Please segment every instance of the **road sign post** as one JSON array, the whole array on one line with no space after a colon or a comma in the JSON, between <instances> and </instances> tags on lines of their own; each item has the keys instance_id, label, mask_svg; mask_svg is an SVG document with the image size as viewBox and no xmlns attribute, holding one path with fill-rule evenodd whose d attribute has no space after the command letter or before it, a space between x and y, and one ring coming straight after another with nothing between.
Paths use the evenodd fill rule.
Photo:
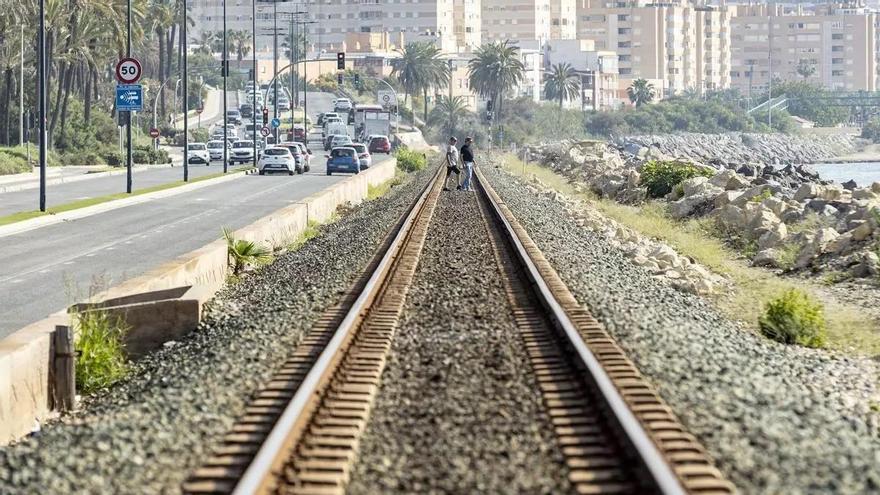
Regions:
<instances>
[{"instance_id":1,"label":"road sign post","mask_svg":"<svg viewBox=\"0 0 880 495\"><path fill-rule=\"evenodd\" d=\"M142 111L143 107L143 86L138 84L118 84L116 87L116 103L117 111Z\"/></svg>"},{"instance_id":2,"label":"road sign post","mask_svg":"<svg viewBox=\"0 0 880 495\"><path fill-rule=\"evenodd\" d=\"M126 157L127 181L126 192L132 194L132 131L131 111L141 111L143 104L143 87L135 84L141 78L142 70L140 62L131 56L131 0L129 0L127 8L127 44L126 57L119 60L115 68L116 78L118 82L116 94L117 111L124 111L126 118L125 122L127 138Z\"/></svg>"},{"instance_id":3,"label":"road sign post","mask_svg":"<svg viewBox=\"0 0 880 495\"><path fill-rule=\"evenodd\" d=\"M267 137L270 135L271 131L269 127L265 127L265 126L261 128L260 132L263 137Z\"/></svg>"}]
</instances>

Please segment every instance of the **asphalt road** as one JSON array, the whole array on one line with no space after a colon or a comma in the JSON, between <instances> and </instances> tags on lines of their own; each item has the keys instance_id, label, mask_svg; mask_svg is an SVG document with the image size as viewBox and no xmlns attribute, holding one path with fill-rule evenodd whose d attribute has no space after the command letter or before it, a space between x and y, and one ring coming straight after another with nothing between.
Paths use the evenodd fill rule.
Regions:
<instances>
[{"instance_id":1,"label":"asphalt road","mask_svg":"<svg viewBox=\"0 0 880 495\"><path fill-rule=\"evenodd\" d=\"M82 181L51 185L47 186L46 200L49 208L75 201L125 192L126 186L126 175L98 177ZM39 189L28 189L20 191L5 193L0 193L0 216L21 212L37 210L39 206ZM144 171L133 174L133 187L135 191L182 180L184 175L182 166ZM317 113L321 111L330 111L334 95L325 93L308 92L309 113L314 122L317 118ZM192 164L189 168L190 179L206 175L222 172L222 161L216 161L209 166ZM231 92L230 97L230 108L235 108L234 102L244 100L244 96ZM316 154L315 161L319 161L323 154L319 145L313 144L313 150ZM222 115L218 115L209 120L222 120ZM203 126L208 126L208 119L204 119Z\"/></svg>"},{"instance_id":2,"label":"asphalt road","mask_svg":"<svg viewBox=\"0 0 880 495\"><path fill-rule=\"evenodd\" d=\"M303 175L252 175L175 196L130 206L5 237L0 247L0 338L88 296L92 286L100 290L140 275L168 261L220 238L222 227L237 229L343 179L347 175L326 176L325 161L319 147L310 172ZM309 110L326 111L333 95L313 97L310 93ZM103 184L102 178L67 185L72 186L86 185L90 194L96 195L97 185ZM190 168L208 173L221 169L219 165ZM4 209L8 199L18 193L0 194L0 203ZM144 183L153 172L142 172L134 177ZM376 164L388 159L387 155L375 155ZM180 175L180 167L161 171ZM124 176L108 178L125 185Z\"/></svg>"},{"instance_id":3,"label":"asphalt road","mask_svg":"<svg viewBox=\"0 0 880 495\"><path fill-rule=\"evenodd\" d=\"M241 228L260 218L344 179L347 175L326 176L324 160L315 159L310 173L295 176L279 175L253 175L176 196L127 207L6 237L0 246L0 332L0 338L28 324L43 318L88 294L91 286L105 288L140 275L162 263L205 245L220 237L222 227ZM376 155L377 163L387 159L386 155Z\"/></svg>"}]
</instances>

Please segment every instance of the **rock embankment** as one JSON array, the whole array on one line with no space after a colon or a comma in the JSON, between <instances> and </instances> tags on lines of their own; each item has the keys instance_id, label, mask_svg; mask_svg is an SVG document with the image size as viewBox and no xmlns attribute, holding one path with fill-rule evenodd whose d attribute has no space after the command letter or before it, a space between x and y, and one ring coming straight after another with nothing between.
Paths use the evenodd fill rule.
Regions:
<instances>
[{"instance_id":1,"label":"rock embankment","mask_svg":"<svg viewBox=\"0 0 880 495\"><path fill-rule=\"evenodd\" d=\"M852 183L841 185L818 180L818 176L805 165L746 167L728 163L690 161L686 162L669 162L671 167L694 167L703 174L683 181L661 200L667 202L670 214L677 219L708 216L713 219L719 231L757 265L787 269L831 269L848 273L855 278L880 275L880 261L874 249L880 240L880 182L861 188ZM640 203L648 198L648 187L642 173L662 160L633 155L601 141L568 141L530 148L530 154L546 166L567 177L578 187L588 189L600 196L626 203Z\"/></svg>"},{"instance_id":2,"label":"rock embankment","mask_svg":"<svg viewBox=\"0 0 880 495\"><path fill-rule=\"evenodd\" d=\"M856 139L848 135L818 136L794 136L779 134L759 134L737 133L715 134L682 133L684 134L664 135L630 136L618 139L617 143L625 152L643 159L684 159L716 164L725 167L748 165L796 164L813 163L844 154L853 153L856 149Z\"/></svg>"}]
</instances>

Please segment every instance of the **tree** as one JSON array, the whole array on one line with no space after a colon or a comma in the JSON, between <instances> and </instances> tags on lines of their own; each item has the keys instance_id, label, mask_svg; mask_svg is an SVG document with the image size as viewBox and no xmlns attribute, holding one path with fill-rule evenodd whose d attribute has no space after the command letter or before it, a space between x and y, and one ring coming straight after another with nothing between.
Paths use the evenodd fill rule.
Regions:
<instances>
[{"instance_id":1,"label":"tree","mask_svg":"<svg viewBox=\"0 0 880 495\"><path fill-rule=\"evenodd\" d=\"M773 88L773 98L784 95L788 100L788 113L814 122L820 126L833 126L847 121L850 113L846 107L827 105L827 99L836 95L819 84L808 81L796 80L794 81L774 81ZM762 99L767 100L766 95Z\"/></svg>"},{"instance_id":2,"label":"tree","mask_svg":"<svg viewBox=\"0 0 880 495\"><path fill-rule=\"evenodd\" d=\"M636 107L640 107L645 104L651 102L654 98L656 94L653 85L643 78L640 78L635 80L629 88L627 88L627 93L630 100Z\"/></svg>"},{"instance_id":3,"label":"tree","mask_svg":"<svg viewBox=\"0 0 880 495\"><path fill-rule=\"evenodd\" d=\"M234 52L238 61L242 61L245 57L249 55L251 48L252 37L248 32L241 30L237 31L231 31L227 38L230 45L230 50Z\"/></svg>"},{"instance_id":4,"label":"tree","mask_svg":"<svg viewBox=\"0 0 880 495\"><path fill-rule=\"evenodd\" d=\"M467 109L467 104L465 99L460 96L450 98L440 95L437 103L432 110L428 122L431 126L439 126L442 135L447 137L456 135L460 133L459 122L463 120L471 113Z\"/></svg>"},{"instance_id":5,"label":"tree","mask_svg":"<svg viewBox=\"0 0 880 495\"><path fill-rule=\"evenodd\" d=\"M802 77L806 80L817 72L816 66L816 61L811 59L800 59L796 67L796 73Z\"/></svg>"},{"instance_id":6,"label":"tree","mask_svg":"<svg viewBox=\"0 0 880 495\"><path fill-rule=\"evenodd\" d=\"M569 63L560 63L552 66L550 70L545 72L545 97L549 100L557 99L559 103L559 107L562 108L565 100L571 100L578 96L580 89L580 80L578 74Z\"/></svg>"},{"instance_id":7,"label":"tree","mask_svg":"<svg viewBox=\"0 0 880 495\"><path fill-rule=\"evenodd\" d=\"M508 40L482 45L474 51L474 57L468 62L469 78L469 84L479 95L492 101L495 108L500 117L502 115L504 94L510 91L523 80L525 67L519 56L519 49Z\"/></svg>"},{"instance_id":8,"label":"tree","mask_svg":"<svg viewBox=\"0 0 880 495\"><path fill-rule=\"evenodd\" d=\"M396 78L404 88L405 96L404 101L405 105L409 95L422 91L425 96L425 116L427 120L427 92L429 88L446 84L449 80L449 69L440 57L440 50L430 42L412 42L406 44L402 49L398 49L400 57L392 61L392 77Z\"/></svg>"}]
</instances>

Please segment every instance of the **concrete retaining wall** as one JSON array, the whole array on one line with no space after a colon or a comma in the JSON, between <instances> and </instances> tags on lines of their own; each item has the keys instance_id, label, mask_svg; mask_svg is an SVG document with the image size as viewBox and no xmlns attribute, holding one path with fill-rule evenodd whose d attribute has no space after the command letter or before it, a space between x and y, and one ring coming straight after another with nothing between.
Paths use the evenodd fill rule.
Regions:
<instances>
[{"instance_id":1,"label":"concrete retaining wall","mask_svg":"<svg viewBox=\"0 0 880 495\"><path fill-rule=\"evenodd\" d=\"M32 324L0 340L0 445L13 441L29 432L53 413L51 368L54 355L51 343L56 325L69 325L70 319L64 309L47 318ZM285 246L297 238L304 230L310 221L323 222L330 218L339 206L348 203L359 204L367 197L368 187L380 185L394 177L397 162L392 158L358 175L347 178L322 191L275 212L235 232L236 238L251 240L274 247ZM97 296L98 301L189 285L201 285L212 295L222 286L226 279L228 267L225 241L221 239L164 264L139 277L127 281Z\"/></svg>"}]
</instances>

